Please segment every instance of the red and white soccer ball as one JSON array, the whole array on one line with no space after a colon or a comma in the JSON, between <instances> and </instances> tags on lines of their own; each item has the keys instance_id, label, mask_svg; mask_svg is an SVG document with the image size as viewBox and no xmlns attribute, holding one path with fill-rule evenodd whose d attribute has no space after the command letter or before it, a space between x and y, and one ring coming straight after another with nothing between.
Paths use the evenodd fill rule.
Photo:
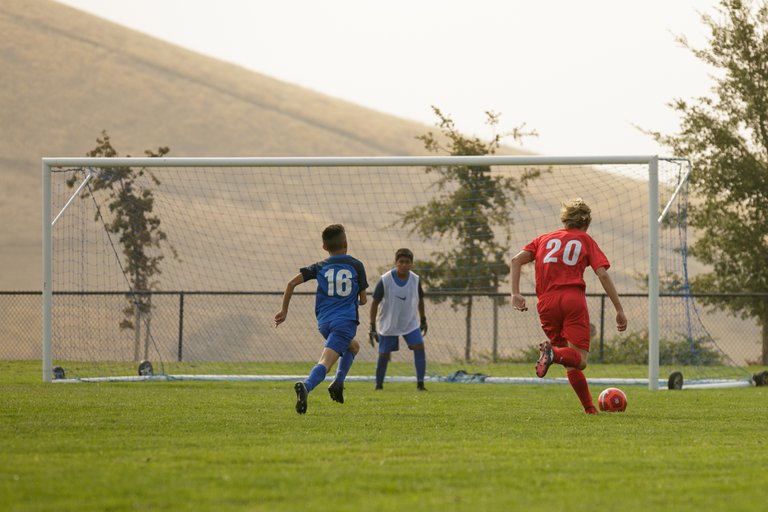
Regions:
<instances>
[{"instance_id":1,"label":"red and white soccer ball","mask_svg":"<svg viewBox=\"0 0 768 512\"><path fill-rule=\"evenodd\" d=\"M599 394L598 401L598 406L601 411L608 412L624 412L627 406L627 398L624 392L617 388L611 387L605 389Z\"/></svg>"}]
</instances>

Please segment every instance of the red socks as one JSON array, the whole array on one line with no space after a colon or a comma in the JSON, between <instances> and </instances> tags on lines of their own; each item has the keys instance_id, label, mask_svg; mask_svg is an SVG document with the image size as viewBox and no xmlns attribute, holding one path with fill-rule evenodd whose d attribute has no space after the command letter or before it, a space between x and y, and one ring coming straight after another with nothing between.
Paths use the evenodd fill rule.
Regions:
<instances>
[{"instance_id":1,"label":"red socks","mask_svg":"<svg viewBox=\"0 0 768 512\"><path fill-rule=\"evenodd\" d=\"M553 346L554 362L568 367L577 368L581 363L581 356L577 350L567 347L558 348Z\"/></svg>"},{"instance_id":2,"label":"red socks","mask_svg":"<svg viewBox=\"0 0 768 512\"><path fill-rule=\"evenodd\" d=\"M597 412L593 404L586 377L581 370L575 369L571 369L567 371L567 375L570 385L574 390L583 406L586 413L589 414L596 414ZM560 349L563 350L573 350L571 349Z\"/></svg>"}]
</instances>

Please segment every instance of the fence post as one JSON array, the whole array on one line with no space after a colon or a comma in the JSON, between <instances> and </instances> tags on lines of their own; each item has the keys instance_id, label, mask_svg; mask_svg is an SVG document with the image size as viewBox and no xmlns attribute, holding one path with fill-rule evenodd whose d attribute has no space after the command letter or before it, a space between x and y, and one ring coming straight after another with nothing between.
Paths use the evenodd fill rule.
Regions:
<instances>
[{"instance_id":1,"label":"fence post","mask_svg":"<svg viewBox=\"0 0 768 512\"><path fill-rule=\"evenodd\" d=\"M493 312L493 332L492 355L492 360L494 363L498 362L498 309L499 311L498 296L492 296Z\"/></svg>"},{"instance_id":2,"label":"fence post","mask_svg":"<svg viewBox=\"0 0 768 512\"><path fill-rule=\"evenodd\" d=\"M178 354L177 358L178 362L181 362L183 357L183 335L184 313L184 292L179 292L179 317L178 340Z\"/></svg>"},{"instance_id":3,"label":"fence post","mask_svg":"<svg viewBox=\"0 0 768 512\"><path fill-rule=\"evenodd\" d=\"M599 351L599 359L601 363L604 361L604 337L605 315L605 302L606 296L601 294L600 309L600 328Z\"/></svg>"},{"instance_id":4,"label":"fence post","mask_svg":"<svg viewBox=\"0 0 768 512\"><path fill-rule=\"evenodd\" d=\"M465 355L465 362L469 362L471 359L472 318L473 301L473 297L470 293L466 308L466 315L465 320L466 324Z\"/></svg>"}]
</instances>

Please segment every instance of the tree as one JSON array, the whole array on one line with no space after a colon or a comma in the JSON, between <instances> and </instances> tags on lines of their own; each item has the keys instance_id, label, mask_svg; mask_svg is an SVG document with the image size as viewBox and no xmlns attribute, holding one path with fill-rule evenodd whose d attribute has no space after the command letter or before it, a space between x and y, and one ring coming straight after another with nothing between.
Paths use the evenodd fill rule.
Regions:
<instances>
[{"instance_id":1,"label":"tree","mask_svg":"<svg viewBox=\"0 0 768 512\"><path fill-rule=\"evenodd\" d=\"M701 18L711 32L708 48L692 49L683 36L680 40L696 57L719 70L711 96L695 98L691 103L678 99L669 104L681 117L680 133L672 135L649 132L660 142L691 159L694 167L689 183L700 198L689 207L689 225L700 230L700 236L690 247L689 254L710 266L714 270L697 276L690 281L693 292L765 292L768 288L768 6L764 2L755 8L749 0L720 0L719 19L706 15ZM745 319L754 317L762 328L762 363L768 365L768 299L757 297L704 298L707 304Z\"/></svg>"},{"instance_id":2,"label":"tree","mask_svg":"<svg viewBox=\"0 0 768 512\"><path fill-rule=\"evenodd\" d=\"M159 248L167 239L167 234L160 228L161 220L153 213L154 197L152 189L140 186L137 181L146 175L155 186L159 186L161 182L144 168L135 169L128 167L101 168L93 177L83 196L97 198L103 190L106 194L109 214L97 207L95 221L103 224L108 233L116 235L122 249L124 260L122 267L132 293L128 296L129 304L123 311L125 317L119 325L124 329L133 329L135 334L134 359L138 360L142 323L146 324L144 351L144 359L147 355L152 305L150 291L156 288L158 283L155 276L161 273L160 262L165 258ZM86 154L90 157L117 157L118 153L113 147L107 131L102 131L102 137L97 139L97 146ZM150 157L162 157L169 152L169 147L160 147L155 151L146 149L145 154ZM76 176L66 182L72 188L75 184ZM175 250L170 246L174 258L178 257Z\"/></svg>"},{"instance_id":3,"label":"tree","mask_svg":"<svg viewBox=\"0 0 768 512\"><path fill-rule=\"evenodd\" d=\"M462 293L451 296L452 306L466 308L466 332L465 361L471 359L471 328L473 296L466 293L475 292L498 292L500 283L509 273L508 258L514 207L517 201L523 199L528 182L540 175L540 171L526 169L518 177L494 174L489 166L449 166L445 167L427 167L424 172L436 174L437 178L434 184L438 194L424 205L414 207L401 215L400 222L403 227L409 226L411 234L416 234L425 239L441 241L447 238L457 243L453 249L431 253L432 259L420 261L418 270L426 285L433 291ZM433 105L442 137L431 132L417 137L429 152L461 156L494 154L505 137L510 136L517 140L537 134L525 131L523 125L506 134L495 134L489 142L460 134L452 120ZM486 112L487 122L495 130L500 115L491 112ZM497 228L505 236L501 242L496 239Z\"/></svg>"}]
</instances>

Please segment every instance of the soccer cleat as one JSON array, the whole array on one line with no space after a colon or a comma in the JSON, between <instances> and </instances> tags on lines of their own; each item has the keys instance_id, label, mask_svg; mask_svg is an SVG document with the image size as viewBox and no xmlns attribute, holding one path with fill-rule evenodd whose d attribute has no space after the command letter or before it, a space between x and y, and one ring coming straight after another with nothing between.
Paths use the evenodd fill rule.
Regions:
<instances>
[{"instance_id":1,"label":"soccer cleat","mask_svg":"<svg viewBox=\"0 0 768 512\"><path fill-rule=\"evenodd\" d=\"M342 404L344 403L343 388L343 384L335 379L328 387L328 391L332 400Z\"/></svg>"},{"instance_id":2,"label":"soccer cleat","mask_svg":"<svg viewBox=\"0 0 768 512\"><path fill-rule=\"evenodd\" d=\"M540 356L535 367L537 376L542 379L546 374L550 366L552 365L554 356L551 343L548 341L540 343L539 347L540 351Z\"/></svg>"},{"instance_id":3,"label":"soccer cleat","mask_svg":"<svg viewBox=\"0 0 768 512\"><path fill-rule=\"evenodd\" d=\"M424 382L417 382L417 390L420 391L427 391L424 385Z\"/></svg>"},{"instance_id":4,"label":"soccer cleat","mask_svg":"<svg viewBox=\"0 0 768 512\"><path fill-rule=\"evenodd\" d=\"M588 415L597 415L598 413L597 409L593 406L585 409L585 413Z\"/></svg>"},{"instance_id":5,"label":"soccer cleat","mask_svg":"<svg viewBox=\"0 0 768 512\"><path fill-rule=\"evenodd\" d=\"M383 390L383 385L381 384L376 384L375 389L376 390Z\"/></svg>"},{"instance_id":6,"label":"soccer cleat","mask_svg":"<svg viewBox=\"0 0 768 512\"><path fill-rule=\"evenodd\" d=\"M302 382L295 382L294 388L297 397L296 408L297 413L301 414L305 414L307 410L307 400L308 392L304 383Z\"/></svg>"}]
</instances>

